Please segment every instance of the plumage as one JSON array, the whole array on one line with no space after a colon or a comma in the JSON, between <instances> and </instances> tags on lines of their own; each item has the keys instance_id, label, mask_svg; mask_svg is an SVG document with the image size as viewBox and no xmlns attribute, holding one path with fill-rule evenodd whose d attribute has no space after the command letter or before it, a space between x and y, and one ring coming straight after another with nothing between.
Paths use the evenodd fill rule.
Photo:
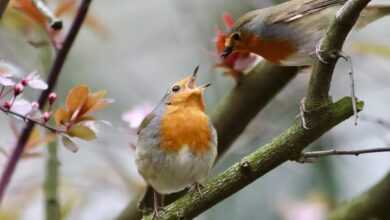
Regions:
<instances>
[{"instance_id":1,"label":"plumage","mask_svg":"<svg viewBox=\"0 0 390 220\"><path fill-rule=\"evenodd\" d=\"M208 117L205 113L205 106L203 98L204 89L207 85L199 87L195 86L195 76L190 76L174 84L154 110L143 121L138 132L139 136L136 146L136 164L139 172L153 189L162 194L177 192L193 184L202 182L207 176L215 161L217 154L217 138L216 133Z\"/></svg>"},{"instance_id":2,"label":"plumage","mask_svg":"<svg viewBox=\"0 0 390 220\"><path fill-rule=\"evenodd\" d=\"M251 11L245 14L238 19L225 41L225 57L234 50L255 53L274 63L289 66L302 66L311 65L316 57L316 49L324 35L331 21L342 6L348 0L291 0L284 3L270 7ZM390 6L370 6L363 10L362 14L357 23L357 27L363 27L367 24L384 16L390 14Z\"/></svg>"}]
</instances>

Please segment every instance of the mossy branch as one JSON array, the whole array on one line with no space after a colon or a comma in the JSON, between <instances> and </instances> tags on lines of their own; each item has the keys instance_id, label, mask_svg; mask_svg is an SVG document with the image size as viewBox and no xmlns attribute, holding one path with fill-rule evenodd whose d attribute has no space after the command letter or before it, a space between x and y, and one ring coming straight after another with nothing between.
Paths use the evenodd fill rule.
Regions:
<instances>
[{"instance_id":1,"label":"mossy branch","mask_svg":"<svg viewBox=\"0 0 390 220\"><path fill-rule=\"evenodd\" d=\"M305 104L307 110L314 110L327 104L330 102L329 93L333 72L343 46L345 40L359 17L360 13L371 0L349 0L337 13L337 14L331 23L327 31L325 36L322 40L319 53L325 58L327 63L317 60L313 67L312 76L310 80L309 87Z\"/></svg>"},{"instance_id":2,"label":"mossy branch","mask_svg":"<svg viewBox=\"0 0 390 220\"><path fill-rule=\"evenodd\" d=\"M345 120L353 114L353 111L350 97L346 97L337 102L322 109L322 113L318 115L313 126L310 130L305 130L298 121L276 138L270 143L263 146L259 146L257 150L244 158L213 179L209 181L201 191L201 197L198 192L192 193L188 193L184 196L168 206L160 214L160 220L186 219L190 219L198 215L228 197L240 190L268 172L285 162L289 160L295 160L299 158L302 150L312 142L319 138L324 133L336 125ZM152 219L152 214L143 218L145 220ZM359 107L362 107L362 103L359 103Z\"/></svg>"}]
</instances>

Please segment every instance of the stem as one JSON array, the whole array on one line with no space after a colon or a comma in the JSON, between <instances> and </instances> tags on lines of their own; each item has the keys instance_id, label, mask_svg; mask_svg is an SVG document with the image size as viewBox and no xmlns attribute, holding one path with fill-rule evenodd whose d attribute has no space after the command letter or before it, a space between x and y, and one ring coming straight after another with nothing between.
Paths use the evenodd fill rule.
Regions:
<instances>
[{"instance_id":1,"label":"stem","mask_svg":"<svg viewBox=\"0 0 390 220\"><path fill-rule=\"evenodd\" d=\"M48 149L48 158L46 164L46 176L44 186L45 195L46 215L46 220L57 220L61 219L60 216L60 204L58 198L58 175L59 177L58 171L59 163L57 155L58 147L58 141L54 141L49 144Z\"/></svg>"},{"instance_id":2,"label":"stem","mask_svg":"<svg viewBox=\"0 0 390 220\"><path fill-rule=\"evenodd\" d=\"M2 107L0 107L0 110L7 114L11 114L18 117L23 120L29 122L31 122L45 128L49 131L53 133L63 133L67 131L63 130L51 126L43 122L39 121L35 119L33 119L28 116L23 115L16 112L11 111L6 109Z\"/></svg>"},{"instance_id":3,"label":"stem","mask_svg":"<svg viewBox=\"0 0 390 220\"><path fill-rule=\"evenodd\" d=\"M8 5L9 1L10 0L0 0L0 19L1 19Z\"/></svg>"},{"instance_id":4,"label":"stem","mask_svg":"<svg viewBox=\"0 0 390 220\"><path fill-rule=\"evenodd\" d=\"M86 16L89 6L92 0L83 0L79 7L75 20L72 24L68 34L66 38L62 48L59 50L51 69L47 81L48 89L43 91L40 96L38 102L41 109L44 107L47 101L49 94L53 91L55 87L64 63L76 37ZM32 131L34 126L34 122L28 121L19 138L14 150L11 155L3 173L0 182L0 204L4 196L5 191L14 172L16 166L24 150L25 145Z\"/></svg>"},{"instance_id":5,"label":"stem","mask_svg":"<svg viewBox=\"0 0 390 220\"><path fill-rule=\"evenodd\" d=\"M325 150L318 151L306 152L302 153L301 158L303 161L303 163L305 159L314 158L318 158L326 156L337 155L353 155L358 156L361 154L375 153L382 152L390 152L390 147L383 147L379 148L373 148L354 150L335 150L337 149Z\"/></svg>"}]
</instances>

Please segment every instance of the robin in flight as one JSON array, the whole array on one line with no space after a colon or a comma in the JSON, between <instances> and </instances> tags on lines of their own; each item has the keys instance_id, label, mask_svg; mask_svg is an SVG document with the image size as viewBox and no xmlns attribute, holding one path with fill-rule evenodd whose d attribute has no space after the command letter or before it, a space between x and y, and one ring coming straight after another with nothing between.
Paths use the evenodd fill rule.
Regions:
<instances>
[{"instance_id":1,"label":"robin in flight","mask_svg":"<svg viewBox=\"0 0 390 220\"><path fill-rule=\"evenodd\" d=\"M189 186L195 189L199 189L200 184L207 176L215 161L217 154L217 139L216 132L209 118L205 112L204 91L210 84L205 84L197 87L196 83L197 67L191 75L173 84L157 106L142 122L138 131L138 140L136 146L136 158L135 160L138 171L143 177L148 185L154 190L154 216L157 216L159 208L158 194L169 194L180 191Z\"/></svg>"},{"instance_id":2,"label":"robin in flight","mask_svg":"<svg viewBox=\"0 0 390 220\"><path fill-rule=\"evenodd\" d=\"M250 52L261 56L272 63L287 66L304 66L311 65L318 54L319 45L332 19L347 0L291 0L284 3L270 7L251 11L245 14L239 18L230 31L225 40L225 46L222 56L226 57L235 51ZM369 23L390 13L390 6L386 5L381 6L376 5L374 6L368 6L362 13L357 23L357 27L363 27Z\"/></svg>"}]
</instances>

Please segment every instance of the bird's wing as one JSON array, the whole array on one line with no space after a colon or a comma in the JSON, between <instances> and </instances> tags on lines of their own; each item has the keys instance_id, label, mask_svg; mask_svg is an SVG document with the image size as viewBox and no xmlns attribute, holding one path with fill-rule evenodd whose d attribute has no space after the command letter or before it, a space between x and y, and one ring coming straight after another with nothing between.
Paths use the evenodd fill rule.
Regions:
<instances>
[{"instance_id":1,"label":"bird's wing","mask_svg":"<svg viewBox=\"0 0 390 220\"><path fill-rule=\"evenodd\" d=\"M149 124L156 115L154 112L152 112L148 114L143 120L138 128L137 132L138 136L142 130L143 129L149 125Z\"/></svg>"},{"instance_id":2,"label":"bird's wing","mask_svg":"<svg viewBox=\"0 0 390 220\"><path fill-rule=\"evenodd\" d=\"M327 8L339 5L343 5L348 0L305 0L300 2L298 1L292 0L280 5L278 13L273 13L273 16L270 16L270 20L268 20L272 23L288 23L304 17L311 14L318 12Z\"/></svg>"}]
</instances>

